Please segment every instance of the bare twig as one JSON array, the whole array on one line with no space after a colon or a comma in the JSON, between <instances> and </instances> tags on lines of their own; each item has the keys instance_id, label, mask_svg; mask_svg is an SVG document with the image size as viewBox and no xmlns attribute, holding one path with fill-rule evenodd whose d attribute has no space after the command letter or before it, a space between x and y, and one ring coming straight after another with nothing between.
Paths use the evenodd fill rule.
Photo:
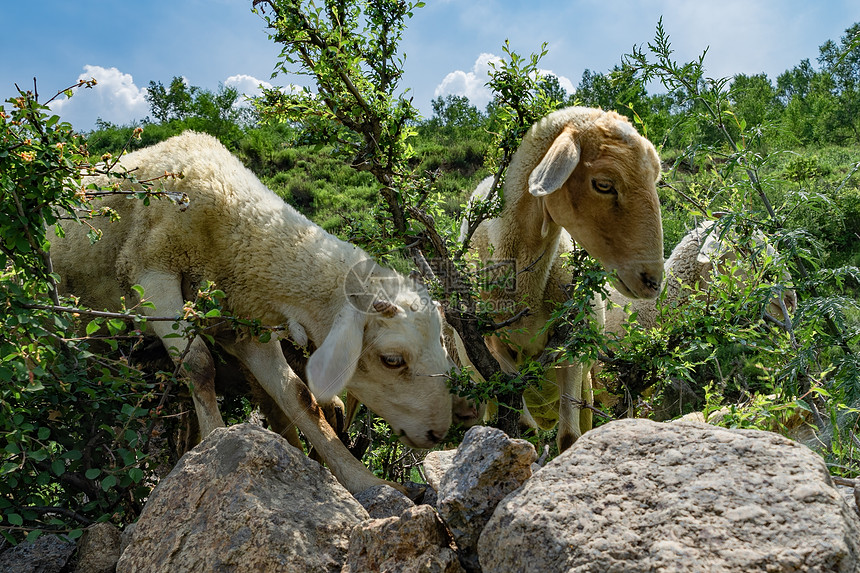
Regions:
<instances>
[{"instance_id":1,"label":"bare twig","mask_svg":"<svg viewBox=\"0 0 860 573\"><path fill-rule=\"evenodd\" d=\"M522 318L529 315L530 311L529 307L525 307L515 315L505 320L488 326L483 329L487 332L495 331L510 326L518 321Z\"/></svg>"},{"instance_id":2,"label":"bare twig","mask_svg":"<svg viewBox=\"0 0 860 573\"><path fill-rule=\"evenodd\" d=\"M29 506L23 509L30 510L43 515L48 514L56 514L73 519L83 524L89 526L95 522L91 519L70 509L61 507L37 506Z\"/></svg>"},{"instance_id":3,"label":"bare twig","mask_svg":"<svg viewBox=\"0 0 860 573\"><path fill-rule=\"evenodd\" d=\"M29 303L19 305L23 308L35 310L43 310L60 313L67 313L84 315L102 318L113 318L126 320L143 321L175 321L182 320L178 317L150 317L145 315L100 311L57 305L45 305Z\"/></svg>"},{"instance_id":4,"label":"bare twig","mask_svg":"<svg viewBox=\"0 0 860 573\"><path fill-rule=\"evenodd\" d=\"M611 417L604 412L598 408L592 405L581 399L577 399L573 397L568 394L562 394L561 398L570 401L575 407L581 409L585 408L591 410L595 414L604 419L610 419Z\"/></svg>"}]
</instances>

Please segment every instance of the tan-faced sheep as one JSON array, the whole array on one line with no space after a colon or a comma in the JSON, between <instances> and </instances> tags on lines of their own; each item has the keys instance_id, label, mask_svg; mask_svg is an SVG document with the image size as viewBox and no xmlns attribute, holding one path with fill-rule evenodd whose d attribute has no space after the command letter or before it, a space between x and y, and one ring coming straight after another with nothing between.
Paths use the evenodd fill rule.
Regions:
<instances>
[{"instance_id":1,"label":"tan-faced sheep","mask_svg":"<svg viewBox=\"0 0 860 573\"><path fill-rule=\"evenodd\" d=\"M715 221L705 221L683 237L665 262L665 297L660 304L678 307L688 299L696 285L703 291L712 282L714 274L727 274L729 265L738 259L738 249L733 243L734 234L730 230L728 235L715 226ZM636 324L646 329L656 327L659 313L657 300L630 300L615 288L610 288L606 311L606 332L620 339L625 333L625 325L631 313L636 313ZM773 317L781 321L785 319L785 312L793 313L796 307L796 296L793 290L787 289L778 297L771 299L765 311ZM750 255L765 255L772 259L777 253L761 233L753 236L754 249L761 252ZM790 276L782 275L783 283L790 283ZM747 276L736 275L740 280L747 281Z\"/></svg>"},{"instance_id":2,"label":"tan-faced sheep","mask_svg":"<svg viewBox=\"0 0 860 573\"><path fill-rule=\"evenodd\" d=\"M407 445L426 448L442 440L451 422L451 397L444 380L450 364L441 340L440 314L423 287L375 263L364 251L323 231L270 191L212 136L188 132L126 156L121 163L141 181L180 171L184 178L165 181L166 190L188 195L188 206L155 199L150 205L126 196L111 196L102 202L120 213L119 221L91 220L104 236L91 246L84 225L66 225L66 237L54 240L51 252L64 289L81 297L82 302L94 308L117 308L121 296L132 297L131 285L140 284L156 310L144 309L151 316L180 316L192 284L208 279L225 293L224 307L235 316L258 319L265 325L288 324L294 337L310 339L318 349L307 359L307 387L289 367L277 339L264 344L251 336L220 337L218 344L238 359L291 422L304 434L338 479L352 493L382 483L347 451L325 420L317 402L327 402L345 389L387 420ZM202 435L224 425L217 406L213 382L213 359L203 341L197 336L184 359ZM174 338L170 322L152 322L148 324L174 354L186 347L187 340Z\"/></svg>"},{"instance_id":3,"label":"tan-faced sheep","mask_svg":"<svg viewBox=\"0 0 860 573\"><path fill-rule=\"evenodd\" d=\"M552 113L535 124L525 136L509 166L504 185L504 206L498 217L484 221L472 237L471 248L486 265L493 261L513 261L516 277L514 293L497 289L484 292L484 300L499 307L529 307L530 313L509 327L502 337L487 336L487 345L504 370L513 373L527 358L537 358L545 348L549 333L540 334L556 305L567 297L562 286L570 281L559 255L572 247L570 237L618 277L618 286L627 296L649 298L657 297L663 271L661 215L656 186L660 173L660 161L652 144L638 133L627 120L617 113L582 107L571 107ZM589 364L572 363L556 367L548 376L557 400L558 440L560 450L566 449L580 434L591 428L591 412L587 408L580 410L582 402L591 403ZM473 193L473 199L486 198L492 183L486 179ZM540 426L555 425L555 415L545 420L536 411L529 412ZM594 305L599 321L602 317L602 306L599 300ZM460 240L466 238L464 222ZM462 363L468 363L467 357L460 356Z\"/></svg>"}]
</instances>

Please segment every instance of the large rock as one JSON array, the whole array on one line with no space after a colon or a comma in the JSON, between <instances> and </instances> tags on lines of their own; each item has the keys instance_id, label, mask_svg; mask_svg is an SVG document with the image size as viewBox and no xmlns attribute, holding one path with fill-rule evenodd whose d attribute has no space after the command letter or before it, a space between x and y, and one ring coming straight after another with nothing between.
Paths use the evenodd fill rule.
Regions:
<instances>
[{"instance_id":1,"label":"large rock","mask_svg":"<svg viewBox=\"0 0 860 573\"><path fill-rule=\"evenodd\" d=\"M326 469L309 459L276 434L251 424L243 424L215 430L195 448L183 456L175 468L154 490L139 519L131 541L121 556L117 573L146 572L207 572L268 571L291 572L322 571L339 572L344 562L352 528L369 515Z\"/></svg>"},{"instance_id":2,"label":"large rock","mask_svg":"<svg viewBox=\"0 0 860 573\"><path fill-rule=\"evenodd\" d=\"M0 553L0 572L7 573L59 573L66 570L67 565L76 547L75 543L55 535L42 535L32 542L23 542Z\"/></svg>"},{"instance_id":3,"label":"large rock","mask_svg":"<svg viewBox=\"0 0 860 573\"><path fill-rule=\"evenodd\" d=\"M444 475L453 465L457 450L437 450L428 452L422 463L427 482L434 490L439 491L441 482Z\"/></svg>"},{"instance_id":4,"label":"large rock","mask_svg":"<svg viewBox=\"0 0 860 573\"><path fill-rule=\"evenodd\" d=\"M651 571L792 572L857 572L860 552L860 521L833 486L823 461L807 448L773 433L751 430L729 430L692 422L665 424L644 420L618 420L589 432L501 503L479 539L479 556L484 572L608 571L639 572Z\"/></svg>"},{"instance_id":5,"label":"large rock","mask_svg":"<svg viewBox=\"0 0 860 573\"><path fill-rule=\"evenodd\" d=\"M399 491L385 484L374 486L355 495L356 500L363 506L368 513L370 518L377 519L398 516L405 510L415 505L408 497Z\"/></svg>"},{"instance_id":6,"label":"large rock","mask_svg":"<svg viewBox=\"0 0 860 573\"><path fill-rule=\"evenodd\" d=\"M74 573L114 573L121 553L121 532L117 527L109 523L97 523L87 527L78 543L77 554L77 564Z\"/></svg>"},{"instance_id":7,"label":"large rock","mask_svg":"<svg viewBox=\"0 0 860 573\"><path fill-rule=\"evenodd\" d=\"M529 442L519 439L511 439L501 430L483 426L474 426L467 431L449 467L440 480L437 505L440 515L450 529L456 541L461 562L468 571L479 571L477 548L479 535L499 502L531 476L531 464L538 458L535 449Z\"/></svg>"},{"instance_id":8,"label":"large rock","mask_svg":"<svg viewBox=\"0 0 860 573\"><path fill-rule=\"evenodd\" d=\"M452 544L451 537L433 509L427 505L420 505L406 509L398 516L366 521L354 529L350 541L347 563L341 573L463 573Z\"/></svg>"}]
</instances>

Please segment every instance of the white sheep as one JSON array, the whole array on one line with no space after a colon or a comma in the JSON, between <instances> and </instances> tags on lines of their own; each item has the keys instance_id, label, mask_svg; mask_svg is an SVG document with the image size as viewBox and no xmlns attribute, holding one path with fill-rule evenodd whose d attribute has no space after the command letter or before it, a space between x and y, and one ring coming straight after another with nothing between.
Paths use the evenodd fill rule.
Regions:
<instances>
[{"instance_id":1,"label":"white sheep","mask_svg":"<svg viewBox=\"0 0 860 573\"><path fill-rule=\"evenodd\" d=\"M531 312L509 327L502 336L486 336L487 345L505 372L514 373L527 358L537 358L545 348L549 334L538 334L547 322L554 308L567 297L562 286L571 280L565 272L559 255L572 248L571 237L609 270L617 271L619 289L629 297L657 297L663 271L661 215L656 186L660 173L660 161L652 144L618 113L573 106L550 114L531 127L511 161L504 185L504 207L498 217L484 221L473 235L471 247L484 263L513 261L516 275L514 293L497 289L484 292L484 300L499 309L509 307L508 317L526 305ZM591 411L579 405L591 402L589 364L571 363L554 368L540 393L527 391L524 395L529 414L542 427L559 425L558 442L562 451L591 426ZM492 185L488 178L472 193L473 200L485 198ZM536 401L552 402L552 415L546 405L538 413ZM602 301L594 301L598 321L602 319ZM464 221L460 241L465 239L467 226ZM546 399L546 387L549 383L552 399ZM468 364L468 358L460 353L461 363Z\"/></svg>"},{"instance_id":2,"label":"white sheep","mask_svg":"<svg viewBox=\"0 0 860 573\"><path fill-rule=\"evenodd\" d=\"M625 325L631 313L636 313L636 323L646 329L658 327L658 304L676 307L682 305L692 294L692 288L706 289L712 282L715 273L723 274L728 272L728 266L738 258L737 248L732 244L735 236L731 231L727 234L715 226L715 221L705 221L682 238L665 263L665 298L658 300L630 300L613 287L609 289L609 298L606 307L606 332L620 339L625 335ZM785 320L783 306L790 315L796 308L796 296L793 290L787 289L781 293L781 297L775 297L768 304L766 312L779 320ZM777 253L762 234L758 233L752 237L756 248L772 259ZM783 274L783 282L790 283L790 276ZM736 278L746 281L748 277L738 274Z\"/></svg>"},{"instance_id":3,"label":"white sheep","mask_svg":"<svg viewBox=\"0 0 860 573\"><path fill-rule=\"evenodd\" d=\"M310 339L318 349L307 359L307 387L290 368L276 338L266 343L247 335L219 337L218 344L242 363L286 417L304 434L338 479L352 493L383 483L349 453L325 420L318 404L330 401L345 389L387 420L407 445L426 449L441 441L451 422L451 396L445 382L450 363L441 340L441 315L423 287L375 263L364 251L329 234L283 202L211 136L189 132L125 156L121 163L141 181L180 171L185 177L164 182L167 191L188 194L187 206L156 199L149 205L128 196L110 196L102 202L122 215L115 223L101 218L90 222L103 231L103 238L90 246L85 225L67 225L65 237L54 240L51 253L66 292L77 294L90 307L116 309L122 296L133 301L131 285L140 284L156 310L142 310L151 316L181 316L184 301L194 297L193 285L202 280L212 280L225 294L224 307L236 316L259 319L264 325L288 325L293 337ZM202 339L197 336L184 360L203 436L224 423L217 408L212 357ZM149 321L149 325L174 354L186 347L187 340L174 338L170 322Z\"/></svg>"}]
</instances>

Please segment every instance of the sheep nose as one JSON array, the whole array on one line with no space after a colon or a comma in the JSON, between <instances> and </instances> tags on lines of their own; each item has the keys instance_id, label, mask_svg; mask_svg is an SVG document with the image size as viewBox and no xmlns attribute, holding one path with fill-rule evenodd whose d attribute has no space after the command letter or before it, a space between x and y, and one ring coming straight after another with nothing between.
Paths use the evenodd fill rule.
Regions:
<instances>
[{"instance_id":1,"label":"sheep nose","mask_svg":"<svg viewBox=\"0 0 860 573\"><path fill-rule=\"evenodd\" d=\"M659 291L660 287L661 280L658 278L653 276L646 272L642 272L640 275L640 279L642 283L645 287L651 291L655 292Z\"/></svg>"},{"instance_id":2,"label":"sheep nose","mask_svg":"<svg viewBox=\"0 0 860 573\"><path fill-rule=\"evenodd\" d=\"M454 413L454 417L457 422L467 422L472 420L476 418L478 414L476 406L471 406L465 409Z\"/></svg>"},{"instance_id":3,"label":"sheep nose","mask_svg":"<svg viewBox=\"0 0 860 573\"><path fill-rule=\"evenodd\" d=\"M441 441L444 436L441 436L434 431L433 430L429 430L426 435L426 439L431 442L433 443L437 443Z\"/></svg>"}]
</instances>

